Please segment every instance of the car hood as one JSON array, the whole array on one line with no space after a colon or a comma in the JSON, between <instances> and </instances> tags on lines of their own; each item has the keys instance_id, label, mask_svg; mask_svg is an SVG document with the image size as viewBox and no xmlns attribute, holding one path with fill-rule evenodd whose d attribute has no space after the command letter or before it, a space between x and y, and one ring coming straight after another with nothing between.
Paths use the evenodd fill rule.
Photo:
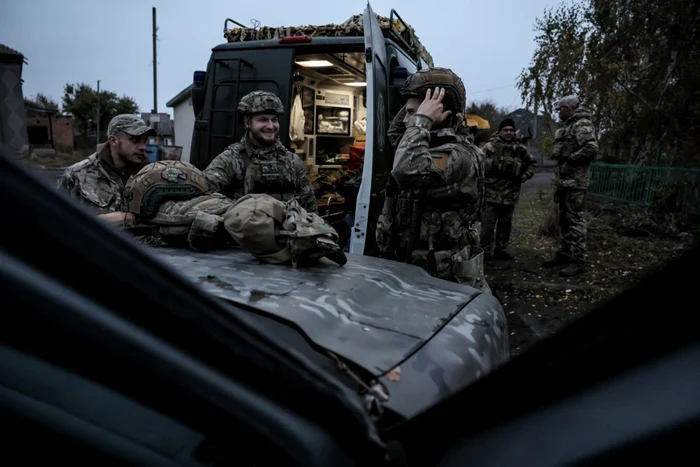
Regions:
<instances>
[{"instance_id":1,"label":"car hood","mask_svg":"<svg viewBox=\"0 0 700 467\"><path fill-rule=\"evenodd\" d=\"M248 305L276 317L293 323L314 343L358 365L376 376L380 376L393 368L434 335L443 324L482 292L476 289L431 277L417 266L361 255L347 254L348 260L343 267L322 258L316 264L295 269L290 266L263 264L243 250L235 249L204 253L169 247L150 247L154 254L211 294L238 304Z\"/></svg>"}]
</instances>

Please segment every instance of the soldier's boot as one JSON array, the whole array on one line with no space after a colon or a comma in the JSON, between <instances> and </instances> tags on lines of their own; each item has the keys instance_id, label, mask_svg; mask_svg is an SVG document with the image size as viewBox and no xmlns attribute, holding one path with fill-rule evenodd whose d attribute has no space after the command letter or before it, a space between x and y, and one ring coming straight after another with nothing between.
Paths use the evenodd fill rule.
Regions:
<instances>
[{"instance_id":1,"label":"soldier's boot","mask_svg":"<svg viewBox=\"0 0 700 467\"><path fill-rule=\"evenodd\" d=\"M513 255L512 255L505 250L504 249L502 250L498 250L494 253L494 257L495 259L504 260L510 260L514 259Z\"/></svg>"},{"instance_id":2,"label":"soldier's boot","mask_svg":"<svg viewBox=\"0 0 700 467\"><path fill-rule=\"evenodd\" d=\"M548 268L556 267L561 266L568 264L570 260L560 253L558 251L554 256L542 262L542 266Z\"/></svg>"},{"instance_id":3,"label":"soldier's boot","mask_svg":"<svg viewBox=\"0 0 700 467\"><path fill-rule=\"evenodd\" d=\"M560 271L560 276L565 277L572 277L583 273L585 268L583 262L570 262L565 268Z\"/></svg>"}]
</instances>

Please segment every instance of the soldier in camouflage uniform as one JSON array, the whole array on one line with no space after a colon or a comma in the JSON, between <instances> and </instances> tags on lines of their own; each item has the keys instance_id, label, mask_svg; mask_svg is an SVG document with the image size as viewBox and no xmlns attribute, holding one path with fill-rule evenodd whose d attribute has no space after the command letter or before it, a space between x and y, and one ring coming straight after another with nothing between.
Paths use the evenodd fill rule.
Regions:
<instances>
[{"instance_id":1,"label":"soldier in camouflage uniform","mask_svg":"<svg viewBox=\"0 0 700 467\"><path fill-rule=\"evenodd\" d=\"M278 118L284 111L281 100L273 93L261 91L254 91L243 97L238 106L239 113L244 118L246 133L240 141L231 145L215 158L203 172L213 189L235 200L246 194L266 193L282 201L296 197L305 210L318 213L316 198L305 165L297 155L285 148L279 140L279 125Z\"/></svg>"},{"instance_id":2,"label":"soldier in camouflage uniform","mask_svg":"<svg viewBox=\"0 0 700 467\"><path fill-rule=\"evenodd\" d=\"M377 244L384 257L400 260L420 266L435 277L469 285L482 290L490 291L483 273L483 253L479 245L478 219L483 199L483 163L481 151L462 136L456 134L466 102L466 91L460 78L447 68L429 68L417 72L408 79L401 93L408 101L394 120L388 132L391 142L398 145L382 212L378 220L376 232Z\"/></svg>"},{"instance_id":3,"label":"soldier in camouflage uniform","mask_svg":"<svg viewBox=\"0 0 700 467\"><path fill-rule=\"evenodd\" d=\"M486 182L485 187L485 202L482 214L482 234L481 241L487 257L492 256L497 259L512 259L512 255L506 251L511 232L513 212L519 200L522 183L533 177L536 161L523 145L516 141L515 122L511 119L505 119L500 123L498 132L493 134L489 142L483 147ZM495 233L495 252L494 249L494 231Z\"/></svg>"},{"instance_id":4,"label":"soldier in camouflage uniform","mask_svg":"<svg viewBox=\"0 0 700 467\"><path fill-rule=\"evenodd\" d=\"M107 132L108 140L97 146L97 152L85 159L67 168L57 181L56 188L67 192L72 196L101 213L115 212L121 210L123 189L130 177L149 163L146 151L146 146L149 135L157 136L157 132L136 115L122 114L113 118L109 123Z\"/></svg>"},{"instance_id":5,"label":"soldier in camouflage uniform","mask_svg":"<svg viewBox=\"0 0 700 467\"><path fill-rule=\"evenodd\" d=\"M560 248L553 258L542 263L545 267L565 266L560 272L561 276L569 277L582 273L585 258L587 226L583 217L584 211L584 198L589 184L590 174L590 165L597 155L598 145L595 129L590 111L581 106L577 96L571 95L562 98L558 104L559 115L564 124L556 133L553 145L552 156L557 162L553 183L554 191L554 200L558 203L559 213L559 225L561 233Z\"/></svg>"}]
</instances>

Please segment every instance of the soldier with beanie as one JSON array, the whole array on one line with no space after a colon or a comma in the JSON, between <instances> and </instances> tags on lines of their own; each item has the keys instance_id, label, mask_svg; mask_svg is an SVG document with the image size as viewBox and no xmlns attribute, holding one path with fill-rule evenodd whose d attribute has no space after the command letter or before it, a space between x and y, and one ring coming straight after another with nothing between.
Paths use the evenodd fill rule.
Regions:
<instances>
[{"instance_id":1,"label":"soldier with beanie","mask_svg":"<svg viewBox=\"0 0 700 467\"><path fill-rule=\"evenodd\" d=\"M506 251L510 239L514 209L519 201L522 183L533 177L536 161L524 145L515 140L516 133L515 122L511 119L505 119L500 123L498 132L494 133L488 143L483 147L485 175L486 175L484 205L482 216L482 227L481 244L487 257L493 257L497 259L513 259L512 255Z\"/></svg>"}]
</instances>

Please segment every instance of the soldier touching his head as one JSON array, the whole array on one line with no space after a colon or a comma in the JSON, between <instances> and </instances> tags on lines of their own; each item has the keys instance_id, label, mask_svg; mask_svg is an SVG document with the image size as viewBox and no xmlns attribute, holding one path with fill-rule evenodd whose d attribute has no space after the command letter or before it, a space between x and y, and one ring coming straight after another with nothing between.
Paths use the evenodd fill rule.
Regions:
<instances>
[{"instance_id":1,"label":"soldier touching his head","mask_svg":"<svg viewBox=\"0 0 700 467\"><path fill-rule=\"evenodd\" d=\"M581 106L577 95L562 97L557 106L563 126L556 131L551 158L557 161L553 183L555 201L559 204L560 248L553 258L543 262L544 267L564 266L559 275L569 277L583 273L587 227L584 218L584 199L590 180L590 164L598 154L598 144L591 111Z\"/></svg>"},{"instance_id":2,"label":"soldier touching his head","mask_svg":"<svg viewBox=\"0 0 700 467\"><path fill-rule=\"evenodd\" d=\"M504 119L499 126L499 131L493 135L488 143L483 147L485 172L486 178L485 201L482 216L482 235L481 242L487 256L493 256L498 259L513 259L506 249L510 238L514 209L519 200L522 183L533 177L536 161L533 156L528 152L526 147L516 140L515 122L511 119ZM495 253L494 251L494 234L495 232Z\"/></svg>"},{"instance_id":3,"label":"soldier touching his head","mask_svg":"<svg viewBox=\"0 0 700 467\"><path fill-rule=\"evenodd\" d=\"M115 212L120 210L122 202L122 195L125 185L129 178L150 162L145 151L149 135L157 136L157 132L136 115L122 114L113 118L109 123L107 132L108 138L107 142L97 145L97 151L86 159L67 168L57 181L56 189L65 190L72 196L101 213Z\"/></svg>"},{"instance_id":4,"label":"soldier touching his head","mask_svg":"<svg viewBox=\"0 0 700 467\"><path fill-rule=\"evenodd\" d=\"M460 78L447 68L429 68L418 72L408 78L401 92L408 102L396 118L403 118L403 124L393 120L390 136L392 141L398 143L384 205L376 230L377 243L383 256L400 260L420 266L438 278L466 284L489 291L483 272L483 254L479 245L478 219L483 199L483 154L477 147L456 133L466 101L466 91Z\"/></svg>"},{"instance_id":5,"label":"soldier touching his head","mask_svg":"<svg viewBox=\"0 0 700 467\"><path fill-rule=\"evenodd\" d=\"M273 93L261 91L254 91L243 97L238 105L239 114L243 117L246 129L244 137L238 142L231 145L214 159L203 172L213 190L235 200L247 194L267 193L283 202L296 197L304 209L311 212L318 212L316 198L305 165L298 156L284 147L279 139L279 117L284 111L281 100Z\"/></svg>"}]
</instances>

